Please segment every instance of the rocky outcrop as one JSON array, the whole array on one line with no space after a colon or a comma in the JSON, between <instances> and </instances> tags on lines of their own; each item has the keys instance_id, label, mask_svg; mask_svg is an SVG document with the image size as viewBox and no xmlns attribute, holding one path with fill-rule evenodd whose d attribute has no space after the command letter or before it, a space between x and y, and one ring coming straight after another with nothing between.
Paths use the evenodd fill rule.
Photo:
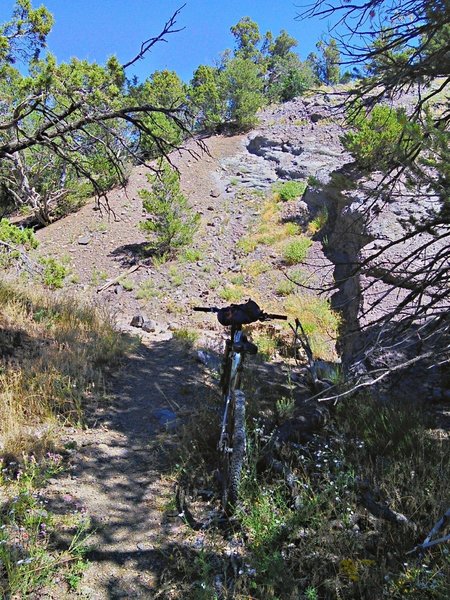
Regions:
<instances>
[{"instance_id":1,"label":"rocky outcrop","mask_svg":"<svg viewBox=\"0 0 450 600\"><path fill-rule=\"evenodd\" d=\"M355 168L352 157L344 149L340 141L342 113L330 97L323 95L307 99L298 99L261 114L261 126L248 137L247 150L253 156L263 158L279 179L307 179L309 184L302 199L289 207L288 219L303 223L326 207L329 218L321 237L325 240L324 251L333 264L336 292L332 298L334 307L340 310L343 318L339 347L344 364L349 367L356 364L376 368L409 359L420 351L418 347L423 341L417 331L401 331L397 326L430 300L424 291L419 299L411 296L411 291L420 288L432 271L435 257L443 256L450 233L445 227L428 227L441 209L439 198L425 189L413 195L401 177L394 186L385 189L382 173L365 178ZM447 281L436 281L430 292L440 294ZM424 311L422 325L428 316ZM442 305L433 309L444 310Z\"/></svg>"},{"instance_id":2,"label":"rocky outcrop","mask_svg":"<svg viewBox=\"0 0 450 600\"><path fill-rule=\"evenodd\" d=\"M325 96L312 99L296 99L275 109L269 109L261 114L261 126L249 136L247 150L251 153L264 158L272 167L277 177L281 179L312 179L325 185L329 180L330 174L352 158L346 153L339 140L342 130L339 123L342 118L340 109L332 105L329 98Z\"/></svg>"}]
</instances>

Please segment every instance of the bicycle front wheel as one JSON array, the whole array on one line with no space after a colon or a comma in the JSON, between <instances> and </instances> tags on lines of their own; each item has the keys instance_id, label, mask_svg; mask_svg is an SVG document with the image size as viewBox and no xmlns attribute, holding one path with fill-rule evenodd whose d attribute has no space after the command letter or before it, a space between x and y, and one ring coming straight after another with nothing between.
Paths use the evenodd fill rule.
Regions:
<instances>
[{"instance_id":1,"label":"bicycle front wheel","mask_svg":"<svg viewBox=\"0 0 450 600\"><path fill-rule=\"evenodd\" d=\"M232 412L229 422L233 430L229 432L229 446L224 453L223 478L223 493L222 502L225 510L229 515L233 512L238 502L242 469L245 457L246 449L245 408L245 397L243 392L239 390L233 391Z\"/></svg>"}]
</instances>

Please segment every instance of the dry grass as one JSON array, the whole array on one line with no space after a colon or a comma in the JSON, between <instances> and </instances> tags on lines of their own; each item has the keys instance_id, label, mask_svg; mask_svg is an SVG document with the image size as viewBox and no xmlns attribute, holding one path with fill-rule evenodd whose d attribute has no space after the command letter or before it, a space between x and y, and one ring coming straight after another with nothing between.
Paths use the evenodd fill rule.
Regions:
<instances>
[{"instance_id":1,"label":"dry grass","mask_svg":"<svg viewBox=\"0 0 450 600\"><path fill-rule=\"evenodd\" d=\"M284 223L280 222L280 215L281 205L275 196L267 200L264 206L258 223L254 231L239 240L237 246L243 253L250 254L259 245L275 245L293 236L301 233L299 226L292 222Z\"/></svg>"},{"instance_id":2,"label":"dry grass","mask_svg":"<svg viewBox=\"0 0 450 600\"><path fill-rule=\"evenodd\" d=\"M284 308L291 322L298 318L301 322L304 329L310 341L314 354L318 357L328 360L336 360L335 343L339 321L339 317L331 308L329 302L325 299L313 296L293 294L287 297L284 303Z\"/></svg>"},{"instance_id":3,"label":"dry grass","mask_svg":"<svg viewBox=\"0 0 450 600\"><path fill-rule=\"evenodd\" d=\"M0 405L0 436L1 450L16 453L32 450L29 445L35 443L36 432L49 434L52 424L63 421L77 422L82 420L84 407L95 397L99 396L104 388L104 371L121 357L128 343L115 329L109 317L90 307L83 307L73 300L54 300L49 294L33 295L16 287L0 283Z\"/></svg>"}]
</instances>

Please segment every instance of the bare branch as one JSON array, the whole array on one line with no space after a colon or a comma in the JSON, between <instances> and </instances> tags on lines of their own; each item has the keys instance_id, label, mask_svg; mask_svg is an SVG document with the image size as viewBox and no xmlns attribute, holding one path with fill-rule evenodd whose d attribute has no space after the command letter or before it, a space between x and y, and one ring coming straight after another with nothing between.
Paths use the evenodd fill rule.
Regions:
<instances>
[{"instance_id":1,"label":"bare branch","mask_svg":"<svg viewBox=\"0 0 450 600\"><path fill-rule=\"evenodd\" d=\"M159 35L155 37L150 38L142 43L140 51L136 56L126 63L121 66L125 70L132 65L143 58L157 42L165 42L167 41L164 36L182 31L186 28L183 27L175 30L176 20L178 16L186 4L184 4L178 9L177 9L170 19L166 22L163 29Z\"/></svg>"}]
</instances>

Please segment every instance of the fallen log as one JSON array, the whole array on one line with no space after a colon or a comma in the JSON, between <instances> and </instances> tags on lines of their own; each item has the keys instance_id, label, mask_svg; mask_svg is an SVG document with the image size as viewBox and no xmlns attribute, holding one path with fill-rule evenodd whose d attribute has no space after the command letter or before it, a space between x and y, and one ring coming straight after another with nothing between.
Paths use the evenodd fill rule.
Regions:
<instances>
[{"instance_id":1,"label":"fallen log","mask_svg":"<svg viewBox=\"0 0 450 600\"><path fill-rule=\"evenodd\" d=\"M116 277L105 284L101 287L97 289L97 293L99 293L107 289L113 285L118 282L123 278L137 270L143 266L147 266L142 263L138 263L140 264L134 265L125 272Z\"/></svg>"}]
</instances>

